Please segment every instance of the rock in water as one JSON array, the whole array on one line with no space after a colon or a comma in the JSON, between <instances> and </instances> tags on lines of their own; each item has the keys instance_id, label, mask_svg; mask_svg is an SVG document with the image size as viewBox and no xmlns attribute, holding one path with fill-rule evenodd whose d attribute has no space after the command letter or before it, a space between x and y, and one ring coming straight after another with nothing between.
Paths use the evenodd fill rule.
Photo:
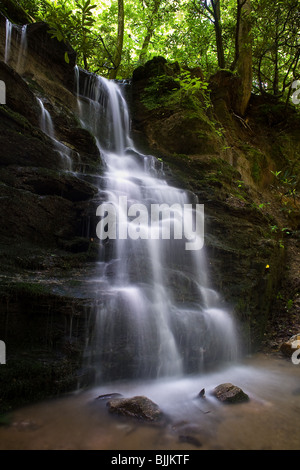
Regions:
<instances>
[{"instance_id":1,"label":"rock in water","mask_svg":"<svg viewBox=\"0 0 300 470\"><path fill-rule=\"evenodd\" d=\"M156 422L162 419L163 414L157 405L145 396L137 396L130 398L116 398L106 402L110 412L121 415L135 418L146 421Z\"/></svg>"},{"instance_id":2,"label":"rock in water","mask_svg":"<svg viewBox=\"0 0 300 470\"><path fill-rule=\"evenodd\" d=\"M238 403L245 402L249 400L249 397L243 390L236 386L230 383L223 383L216 387L212 392L215 397L219 400L224 403Z\"/></svg>"},{"instance_id":3,"label":"rock in water","mask_svg":"<svg viewBox=\"0 0 300 470\"><path fill-rule=\"evenodd\" d=\"M280 349L280 350L285 356L290 357L296 350L300 348L300 333L296 334L291 337L285 342L281 344Z\"/></svg>"}]
</instances>

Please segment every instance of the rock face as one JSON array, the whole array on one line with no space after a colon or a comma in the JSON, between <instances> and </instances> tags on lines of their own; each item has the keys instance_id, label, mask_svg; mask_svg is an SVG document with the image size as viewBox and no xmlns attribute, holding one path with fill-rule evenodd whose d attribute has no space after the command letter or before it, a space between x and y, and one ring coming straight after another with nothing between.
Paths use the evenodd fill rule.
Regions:
<instances>
[{"instance_id":1,"label":"rock face","mask_svg":"<svg viewBox=\"0 0 300 470\"><path fill-rule=\"evenodd\" d=\"M92 232L94 226L90 222L94 216L98 193L97 181L101 172L100 155L93 136L80 126L76 111L77 102L74 90L74 75L75 53L70 47L52 39L45 24L27 24L27 48L24 60L19 61L21 25L13 25L9 58L4 64L6 19L0 14L0 79L6 83L6 106L0 106L0 131L1 139L0 162L0 336L7 348L7 364L0 369L1 381L0 412L12 406L70 390L91 379L89 371L82 369L82 359L87 331L87 317L93 322L91 292L84 282L86 267L98 257L98 247ZM56 140L64 146L68 160L63 156L51 135L44 132L41 125L42 111L38 98L44 103L44 108L51 116ZM65 60L65 52L69 57L69 64Z\"/></svg>"},{"instance_id":2,"label":"rock face","mask_svg":"<svg viewBox=\"0 0 300 470\"><path fill-rule=\"evenodd\" d=\"M230 383L224 383L216 387L213 391L213 395L220 401L224 403L240 403L245 402L249 400L249 397L243 390L236 386Z\"/></svg>"},{"instance_id":3,"label":"rock face","mask_svg":"<svg viewBox=\"0 0 300 470\"><path fill-rule=\"evenodd\" d=\"M163 413L155 403L148 398L144 396L137 396L130 398L116 398L108 401L107 404L110 412L116 414L133 418L144 421L151 422L156 422L160 421L163 417Z\"/></svg>"},{"instance_id":4,"label":"rock face","mask_svg":"<svg viewBox=\"0 0 300 470\"><path fill-rule=\"evenodd\" d=\"M181 88L166 89L166 84L181 77L176 66L170 67L160 59L147 64L134 75L131 100L134 133L143 151L156 154L164 163L166 172L175 184L193 192L205 208L205 244L209 262L209 269L212 283L223 295L224 299L233 309L244 333L243 348L256 350L264 339L274 302L281 284L289 239L273 232L274 227L289 227L296 238L300 226L299 211L291 198L284 203L290 206L289 214L278 200L278 194L272 192L272 172L276 168L287 168L289 160L294 158L287 145L284 145L278 129L281 128L292 148L300 142L299 129L299 117L293 109L284 110L284 105L267 98L252 97L245 119L234 114L237 84L236 78L231 72L220 71L211 78L208 83L210 105L207 106L208 95L203 93L186 92L186 84ZM274 311L273 318L279 314ZM200 83L204 79L199 75Z\"/></svg>"}]
</instances>

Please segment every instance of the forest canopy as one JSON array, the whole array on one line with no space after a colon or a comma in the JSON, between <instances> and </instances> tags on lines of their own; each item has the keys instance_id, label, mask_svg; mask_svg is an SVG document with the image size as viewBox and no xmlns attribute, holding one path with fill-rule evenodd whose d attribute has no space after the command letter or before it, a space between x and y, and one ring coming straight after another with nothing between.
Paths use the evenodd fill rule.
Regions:
<instances>
[{"instance_id":1,"label":"forest canopy","mask_svg":"<svg viewBox=\"0 0 300 470\"><path fill-rule=\"evenodd\" d=\"M112 78L130 78L134 69L155 56L160 55L171 61L176 61L188 68L200 67L206 77L220 69L227 69L244 77L245 92L266 93L288 100L293 92L293 85L300 77L299 65L300 53L300 13L298 0L195 0L11 0L25 11L31 21L44 21L48 23L51 34L59 40L69 42L76 52L78 65L90 71Z\"/></svg>"}]
</instances>

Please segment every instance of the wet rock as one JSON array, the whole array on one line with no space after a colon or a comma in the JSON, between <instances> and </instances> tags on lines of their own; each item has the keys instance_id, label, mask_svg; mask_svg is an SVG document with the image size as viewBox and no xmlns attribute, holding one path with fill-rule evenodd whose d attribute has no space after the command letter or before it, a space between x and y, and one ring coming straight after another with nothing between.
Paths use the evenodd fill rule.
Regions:
<instances>
[{"instance_id":1,"label":"wet rock","mask_svg":"<svg viewBox=\"0 0 300 470\"><path fill-rule=\"evenodd\" d=\"M56 170L62 168L62 159L58 152L55 151L52 141L36 127L32 126L25 117L7 107L0 107L0 114L1 148L0 163L1 167L11 165L24 166L34 166Z\"/></svg>"},{"instance_id":2,"label":"wet rock","mask_svg":"<svg viewBox=\"0 0 300 470\"><path fill-rule=\"evenodd\" d=\"M300 333L294 335L288 339L289 340L281 344L280 349L280 350L285 356L289 357L298 349L300 349Z\"/></svg>"},{"instance_id":3,"label":"wet rock","mask_svg":"<svg viewBox=\"0 0 300 470\"><path fill-rule=\"evenodd\" d=\"M0 177L3 182L18 189L23 189L42 196L51 195L59 196L74 202L81 201L93 198L98 189L71 173L65 173L37 167L9 167L4 169L0 168Z\"/></svg>"},{"instance_id":4,"label":"wet rock","mask_svg":"<svg viewBox=\"0 0 300 470\"><path fill-rule=\"evenodd\" d=\"M163 418L163 414L158 405L146 397L144 396L137 396L130 398L115 398L107 402L107 405L111 413L134 418L144 421L151 422L158 422Z\"/></svg>"},{"instance_id":5,"label":"wet rock","mask_svg":"<svg viewBox=\"0 0 300 470\"><path fill-rule=\"evenodd\" d=\"M179 442L183 443L187 443L193 446L198 447L198 448L202 446L202 443L196 437L189 435L180 435L178 439L179 439Z\"/></svg>"},{"instance_id":6,"label":"wet rock","mask_svg":"<svg viewBox=\"0 0 300 470\"><path fill-rule=\"evenodd\" d=\"M230 383L223 383L216 387L213 391L213 395L220 401L224 403L238 403L245 402L249 400L249 396L240 388Z\"/></svg>"},{"instance_id":7,"label":"wet rock","mask_svg":"<svg viewBox=\"0 0 300 470\"><path fill-rule=\"evenodd\" d=\"M16 71L4 62L0 62L0 71L1 79L6 83L6 103L7 107L25 117L32 125L39 126L39 109L38 102L36 98L25 81L20 76Z\"/></svg>"}]
</instances>

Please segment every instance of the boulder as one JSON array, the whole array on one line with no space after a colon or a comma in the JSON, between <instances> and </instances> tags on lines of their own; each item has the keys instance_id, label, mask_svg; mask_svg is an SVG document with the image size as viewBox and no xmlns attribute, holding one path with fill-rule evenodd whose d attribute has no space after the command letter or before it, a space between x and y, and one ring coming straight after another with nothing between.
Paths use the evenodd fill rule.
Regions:
<instances>
[{"instance_id":1,"label":"boulder","mask_svg":"<svg viewBox=\"0 0 300 470\"><path fill-rule=\"evenodd\" d=\"M245 402L249 400L249 396L240 388L237 386L230 383L223 383L216 387L215 388L212 393L218 400L224 403L238 403Z\"/></svg>"},{"instance_id":2,"label":"boulder","mask_svg":"<svg viewBox=\"0 0 300 470\"><path fill-rule=\"evenodd\" d=\"M300 333L298 333L289 338L286 342L282 343L280 347L280 351L286 356L291 357L292 354L298 349L300 349ZM298 340L298 344L297 342Z\"/></svg>"},{"instance_id":3,"label":"boulder","mask_svg":"<svg viewBox=\"0 0 300 470\"><path fill-rule=\"evenodd\" d=\"M160 56L157 56L152 59L148 61L143 65L139 66L138 68L134 70L132 79L135 81L143 80L164 75L173 76L177 74L180 70L180 66L179 66L178 62L172 63L168 63L166 59Z\"/></svg>"},{"instance_id":4,"label":"boulder","mask_svg":"<svg viewBox=\"0 0 300 470\"><path fill-rule=\"evenodd\" d=\"M145 396L137 396L130 398L115 398L106 402L110 412L116 414L124 416L130 417L149 422L157 422L161 420L163 416L163 414L158 405Z\"/></svg>"}]
</instances>

